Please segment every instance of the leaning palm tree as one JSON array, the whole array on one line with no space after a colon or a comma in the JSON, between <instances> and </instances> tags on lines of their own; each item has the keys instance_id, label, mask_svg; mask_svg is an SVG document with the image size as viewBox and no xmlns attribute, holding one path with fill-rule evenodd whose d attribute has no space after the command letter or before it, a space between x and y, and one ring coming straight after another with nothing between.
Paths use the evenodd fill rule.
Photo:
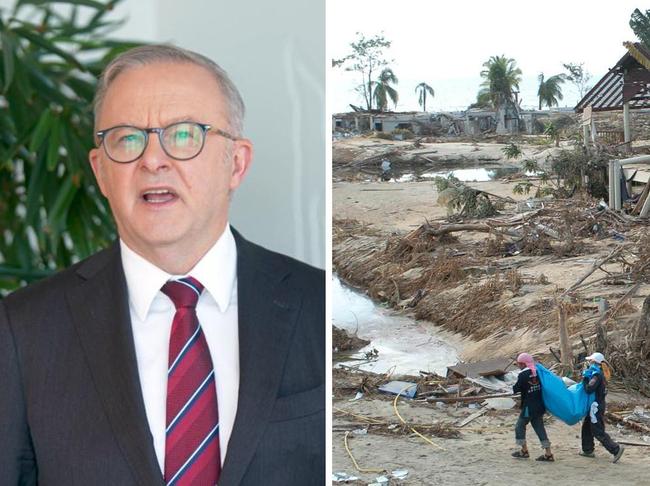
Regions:
<instances>
[{"instance_id":1,"label":"leaning palm tree","mask_svg":"<svg viewBox=\"0 0 650 486\"><path fill-rule=\"evenodd\" d=\"M381 72L375 84L374 93L374 98L377 106L380 111L387 111L388 107L388 100L390 99L396 107L396 105L399 97L396 89L392 85L398 84L398 79L391 68L384 68Z\"/></svg>"},{"instance_id":2,"label":"leaning palm tree","mask_svg":"<svg viewBox=\"0 0 650 486\"><path fill-rule=\"evenodd\" d=\"M539 100L539 110L541 110L544 104L548 107L557 106L563 98L561 86L564 83L565 79L564 75L560 74L552 76L546 80L544 78L544 74L540 73L539 78L539 86L537 95Z\"/></svg>"},{"instance_id":3,"label":"leaning palm tree","mask_svg":"<svg viewBox=\"0 0 650 486\"><path fill-rule=\"evenodd\" d=\"M507 102L514 102L514 91L519 88L519 84L521 80L522 72L516 65L516 60L502 56L491 56L490 59L483 64L484 69L480 74L484 80L481 85L483 91L489 92L489 97L493 106L498 109Z\"/></svg>"},{"instance_id":4,"label":"leaning palm tree","mask_svg":"<svg viewBox=\"0 0 650 486\"><path fill-rule=\"evenodd\" d=\"M431 95L432 99L434 96L434 92L433 88L426 83L422 82L416 86L415 91L419 96L418 100L418 104L423 107L423 111L426 112L427 93Z\"/></svg>"}]
</instances>

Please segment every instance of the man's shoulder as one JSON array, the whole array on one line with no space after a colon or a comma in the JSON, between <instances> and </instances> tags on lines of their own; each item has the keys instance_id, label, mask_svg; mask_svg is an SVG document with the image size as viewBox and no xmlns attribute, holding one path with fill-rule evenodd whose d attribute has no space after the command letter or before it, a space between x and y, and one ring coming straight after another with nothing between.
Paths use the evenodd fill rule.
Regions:
<instances>
[{"instance_id":1,"label":"man's shoulder","mask_svg":"<svg viewBox=\"0 0 650 486\"><path fill-rule=\"evenodd\" d=\"M32 305L41 301L47 301L51 299L59 299L62 292L79 284L102 269L108 264L115 261L116 251L119 258L119 249L115 244L94 254L89 257L55 273L43 279L30 284L9 294L4 300L5 305Z\"/></svg>"},{"instance_id":2,"label":"man's shoulder","mask_svg":"<svg viewBox=\"0 0 650 486\"><path fill-rule=\"evenodd\" d=\"M306 263L284 254L269 249L247 240L235 230L233 230L237 247L239 263L247 266L254 265L255 269L280 278L285 276L295 282L307 285L316 285L324 289L325 281L325 272L321 269L312 266Z\"/></svg>"}]
</instances>

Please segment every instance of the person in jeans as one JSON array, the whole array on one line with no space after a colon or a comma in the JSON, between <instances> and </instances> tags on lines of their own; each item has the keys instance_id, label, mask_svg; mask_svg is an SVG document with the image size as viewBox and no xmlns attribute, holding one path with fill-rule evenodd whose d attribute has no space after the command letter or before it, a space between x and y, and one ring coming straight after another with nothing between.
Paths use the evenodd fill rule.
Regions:
<instances>
[{"instance_id":1,"label":"person in jeans","mask_svg":"<svg viewBox=\"0 0 650 486\"><path fill-rule=\"evenodd\" d=\"M607 381L609 370L603 354L596 352L586 358L587 363L591 365L583 372L583 382L586 393L595 393L595 399L591 406L590 412L584 419L581 433L582 447L581 456L595 458L594 449L594 438L598 439L608 452L614 456L613 463L617 463L624 451L624 447L616 443L605 431L604 415L606 406L605 397L607 393Z\"/></svg>"},{"instance_id":2,"label":"person in jeans","mask_svg":"<svg viewBox=\"0 0 650 486\"><path fill-rule=\"evenodd\" d=\"M517 358L517 364L521 370L516 383L513 387L513 393L521 393L521 411L515 427L515 435L516 443L521 449L511 453L514 458L530 458L526 440L526 427L530 422L538 437L545 452L535 460L539 461L552 462L554 457L551 451L551 444L547 436L543 421L543 416L546 411L542 396L542 384L538 377L534 360L529 353L521 353Z\"/></svg>"}]
</instances>

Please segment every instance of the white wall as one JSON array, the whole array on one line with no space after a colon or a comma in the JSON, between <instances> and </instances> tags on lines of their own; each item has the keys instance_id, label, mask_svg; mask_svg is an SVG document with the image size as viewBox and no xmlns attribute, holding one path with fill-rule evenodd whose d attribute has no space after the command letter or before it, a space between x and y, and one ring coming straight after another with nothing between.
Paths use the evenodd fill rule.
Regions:
<instances>
[{"instance_id":1,"label":"white wall","mask_svg":"<svg viewBox=\"0 0 650 486\"><path fill-rule=\"evenodd\" d=\"M249 177L234 197L231 218L232 223L250 239L323 268L325 262L325 0L290 0L237 2L220 0L149 0L149 4L158 4L156 40L170 42L202 53L213 59L226 69L241 92L247 107L245 133L254 142L256 153ZM128 4L142 4L140 0L128 0Z\"/></svg>"}]
</instances>

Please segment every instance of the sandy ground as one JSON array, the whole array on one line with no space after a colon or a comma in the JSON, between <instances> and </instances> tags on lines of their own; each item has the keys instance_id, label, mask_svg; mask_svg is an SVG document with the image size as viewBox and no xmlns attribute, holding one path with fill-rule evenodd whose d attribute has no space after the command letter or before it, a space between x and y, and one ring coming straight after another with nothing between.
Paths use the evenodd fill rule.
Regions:
<instances>
[{"instance_id":1,"label":"sandy ground","mask_svg":"<svg viewBox=\"0 0 650 486\"><path fill-rule=\"evenodd\" d=\"M334 218L359 220L376 228L388 231L409 231L420 226L425 220L445 219L448 209L437 204L438 194L433 182L407 182L403 183L385 182L334 182L332 189L333 212ZM516 200L526 200L527 196L517 196L512 193L513 182L489 181L487 182L467 182L469 186L504 197L510 197Z\"/></svg>"},{"instance_id":2,"label":"sandy ground","mask_svg":"<svg viewBox=\"0 0 650 486\"><path fill-rule=\"evenodd\" d=\"M393 484L416 485L558 485L634 485L647 484L650 476L649 448L628 445L618 464L612 464L612 457L600 444L596 443L596 459L580 457L580 424L569 426L547 415L546 428L556 459L555 463L541 463L533 460L543 452L532 428L528 428L527 435L531 459L514 459L510 455L516 448L514 441L514 426L519 411L514 410L491 411L464 427L458 439L428 437L444 450L432 446L413 434L407 435L395 434L391 436L370 432L365 435L349 434L348 445L360 468L387 470L406 469L410 472L405 480L393 480ZM333 472L343 471L360 479L350 484L370 484L383 473L357 471L344 446L345 431L363 428L362 421L335 411L333 422ZM456 408L452 405L442 409L429 405L412 404L405 400L399 400L398 411L408 423L431 423L437 421L449 422L466 417L477 410L464 407ZM375 398L351 402L346 399L334 400L333 407L390 423L400 424L390 400ZM613 439L644 442L641 434L608 425L607 430Z\"/></svg>"},{"instance_id":3,"label":"sandy ground","mask_svg":"<svg viewBox=\"0 0 650 486\"><path fill-rule=\"evenodd\" d=\"M580 425L570 427L549 416L547 429L556 457L556 463L540 463L533 460L541 451L533 431L529 428L529 443L533 459L515 460L509 455L514 449L514 425L518 413L515 409L489 412L464 428L459 439L432 438L444 451L433 447L414 435L383 435L372 431L365 435L349 435L349 446L360 467L383 470L408 469L407 480L392 480L391 484L426 485L505 485L509 484L598 485L627 485L650 484L650 448L628 446L619 464L611 464L611 457L600 445L596 445L596 459L580 458ZM333 218L358 220L386 234L410 232L426 221L446 218L447 210L437 204L437 193L432 182L334 182L332 192ZM512 305L525 306L544 297L551 297L557 288L567 288L597 259L608 253L611 241L605 239L590 246L591 251L578 257L561 259L552 255L541 257L509 257L507 263L516 267L524 276L534 278L544 274L550 283L523 293ZM462 358L479 359L488 351L494 353L526 350L534 353L546 351L549 337L530 332L522 334L505 334L502 342L480 343L464 340ZM382 472L358 472L344 447L345 431L363 427L363 421L335 411L333 421L333 472L342 471L360 478L355 484L371 484ZM453 143L426 147L442 160L456 157L471 158L475 166L504 164L499 144ZM435 421L449 422L476 411L465 407L440 408L399 400L399 411L408 422L430 424ZM334 399L333 407L398 425L391 401L375 397L352 401L345 397ZM519 200L528 198L512 194L514 181L467 182L471 186L494 194ZM641 434L607 424L608 430L614 438L643 442ZM538 147L524 147L525 155L543 159L547 154ZM462 240L481 242L486 234L463 233ZM650 292L650 286L644 285L634 302L639 309L642 298ZM358 149L353 141L347 149L351 153ZM377 141L377 149L386 149L384 141ZM610 392L609 401L615 399Z\"/></svg>"}]
</instances>

